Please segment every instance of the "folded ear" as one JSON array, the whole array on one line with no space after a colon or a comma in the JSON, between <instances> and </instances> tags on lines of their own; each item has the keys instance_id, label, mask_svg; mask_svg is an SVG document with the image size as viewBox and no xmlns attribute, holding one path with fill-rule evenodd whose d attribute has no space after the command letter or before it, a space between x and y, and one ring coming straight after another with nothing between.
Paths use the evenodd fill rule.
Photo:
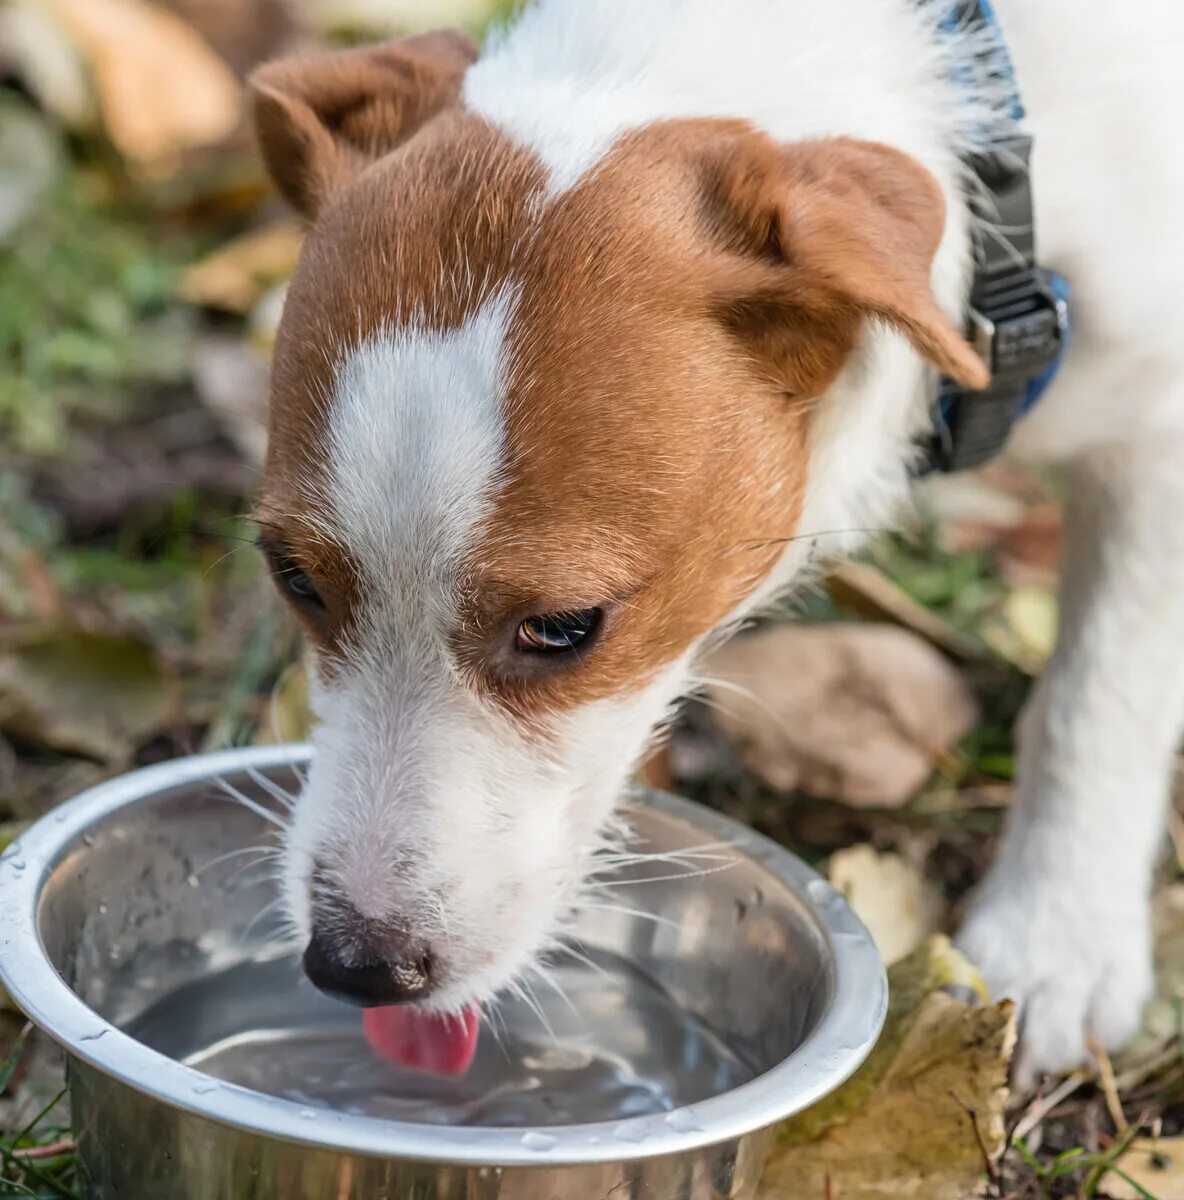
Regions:
<instances>
[{"instance_id":1,"label":"folded ear","mask_svg":"<svg viewBox=\"0 0 1184 1200\"><path fill-rule=\"evenodd\" d=\"M720 286L725 317L756 349L790 393L817 396L832 382L870 318L898 329L935 368L969 387L982 388L989 382L989 370L941 309L931 290L930 273L944 227L945 204L937 182L917 161L887 146L840 137L782 147L762 134L746 131L729 136L708 155L708 213L728 250Z\"/></svg>"},{"instance_id":2,"label":"folded ear","mask_svg":"<svg viewBox=\"0 0 1184 1200\"><path fill-rule=\"evenodd\" d=\"M278 188L297 210L311 218L330 194L356 176L371 161L395 148L458 96L465 69L477 58L477 46L462 33L440 31L380 45L266 64L251 75L250 86L255 127L265 163Z\"/></svg>"}]
</instances>

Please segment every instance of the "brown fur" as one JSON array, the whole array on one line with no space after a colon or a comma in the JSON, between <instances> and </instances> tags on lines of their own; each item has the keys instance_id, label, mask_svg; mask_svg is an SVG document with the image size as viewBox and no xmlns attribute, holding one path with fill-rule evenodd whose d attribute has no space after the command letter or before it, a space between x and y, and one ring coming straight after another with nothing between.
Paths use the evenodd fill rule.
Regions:
<instances>
[{"instance_id":1,"label":"brown fur","mask_svg":"<svg viewBox=\"0 0 1184 1200\"><path fill-rule=\"evenodd\" d=\"M811 411L873 320L897 327L934 366L970 384L985 384L985 369L933 300L928 277L945 218L938 186L919 165L887 147L841 139L782 147L740 121L692 120L658 123L625 138L583 182L552 202L542 202L543 172L531 156L455 103L462 54L452 44L433 42L429 65L400 72L397 101L383 90L389 62L404 63L407 50L386 48L325 67L281 66L260 77L261 135L280 183L299 206L318 214L291 291L276 350L270 448L262 512L331 597L336 634L314 630L324 646L339 648L357 588L346 548L325 547L301 517L323 468L326 398L341 354L382 327L417 319L437 328L456 327L507 281L518 295L507 347L508 482L467 565L456 653L479 688L528 719L637 687L725 618L772 565L796 527L804 494ZM516 625L527 614L604 604L610 620L586 656L531 661L510 650Z\"/></svg>"}]
</instances>

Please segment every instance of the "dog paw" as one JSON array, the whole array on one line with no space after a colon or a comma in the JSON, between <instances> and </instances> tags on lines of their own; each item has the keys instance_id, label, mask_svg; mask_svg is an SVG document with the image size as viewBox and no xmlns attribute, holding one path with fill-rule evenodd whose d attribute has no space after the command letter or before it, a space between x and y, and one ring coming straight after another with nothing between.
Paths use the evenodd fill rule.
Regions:
<instances>
[{"instance_id":1,"label":"dog paw","mask_svg":"<svg viewBox=\"0 0 1184 1200\"><path fill-rule=\"evenodd\" d=\"M1118 903L1113 895L1099 894L1099 879L1074 883L1018 880L998 871L974 899L956 944L980 970L993 998L1012 997L1019 1009L1020 1039L1012 1074L1018 1087L1030 1086L1042 1075L1069 1071L1088 1060L1091 1039L1108 1051L1118 1051L1139 1029L1142 1010L1153 989L1150 914L1145 901Z\"/></svg>"}]
</instances>

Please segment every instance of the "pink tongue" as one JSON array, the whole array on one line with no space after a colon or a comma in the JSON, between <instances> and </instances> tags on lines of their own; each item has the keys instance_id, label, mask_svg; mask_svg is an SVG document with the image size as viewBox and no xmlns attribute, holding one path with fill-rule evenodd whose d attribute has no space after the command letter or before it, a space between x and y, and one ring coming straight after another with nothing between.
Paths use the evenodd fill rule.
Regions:
<instances>
[{"instance_id":1,"label":"pink tongue","mask_svg":"<svg viewBox=\"0 0 1184 1200\"><path fill-rule=\"evenodd\" d=\"M480 1009L474 1005L458 1016L444 1016L423 1012L407 1005L365 1009L363 1014L364 1030L371 1049L392 1063L442 1075L464 1075L471 1065L476 1051L480 1021Z\"/></svg>"}]
</instances>

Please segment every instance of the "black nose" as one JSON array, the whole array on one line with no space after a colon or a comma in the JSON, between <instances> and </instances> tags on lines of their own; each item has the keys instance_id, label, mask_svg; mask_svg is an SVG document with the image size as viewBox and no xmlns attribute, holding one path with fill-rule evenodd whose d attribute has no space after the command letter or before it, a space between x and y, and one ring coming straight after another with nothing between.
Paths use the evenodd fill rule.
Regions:
<instances>
[{"instance_id":1,"label":"black nose","mask_svg":"<svg viewBox=\"0 0 1184 1200\"><path fill-rule=\"evenodd\" d=\"M431 990L431 957L425 944L390 924L366 921L360 918L355 928L336 919L328 929L315 927L303 957L304 972L316 987L333 998L364 1007L409 1003L424 999Z\"/></svg>"}]
</instances>

